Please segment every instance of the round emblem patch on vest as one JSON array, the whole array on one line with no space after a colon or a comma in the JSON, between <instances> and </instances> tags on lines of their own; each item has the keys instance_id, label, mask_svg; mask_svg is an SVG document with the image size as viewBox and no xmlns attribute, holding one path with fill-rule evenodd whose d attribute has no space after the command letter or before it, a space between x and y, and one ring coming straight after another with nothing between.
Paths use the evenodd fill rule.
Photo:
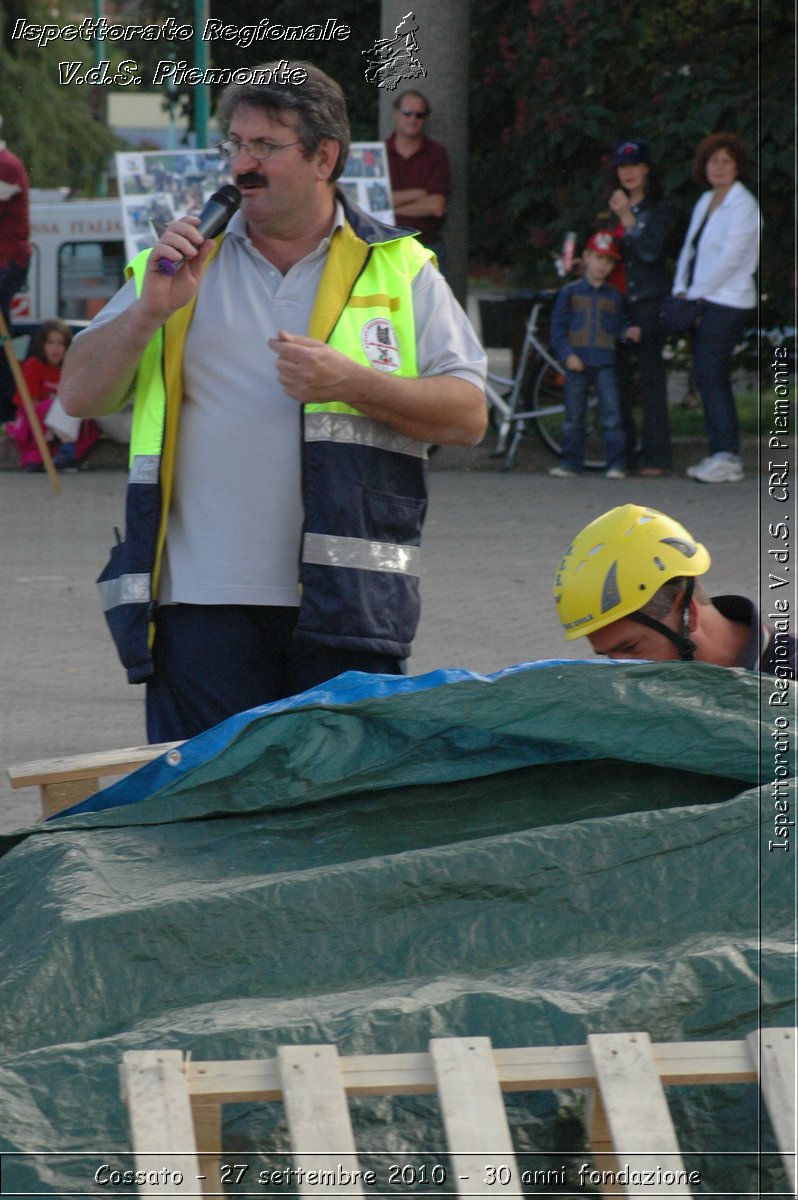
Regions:
<instances>
[{"instance_id":1,"label":"round emblem patch on vest","mask_svg":"<svg viewBox=\"0 0 798 1200\"><path fill-rule=\"evenodd\" d=\"M368 321L363 327L361 334L362 346L369 363L377 369L384 372L393 372L399 369L401 362L397 335L393 325L388 318L375 318Z\"/></svg>"}]
</instances>

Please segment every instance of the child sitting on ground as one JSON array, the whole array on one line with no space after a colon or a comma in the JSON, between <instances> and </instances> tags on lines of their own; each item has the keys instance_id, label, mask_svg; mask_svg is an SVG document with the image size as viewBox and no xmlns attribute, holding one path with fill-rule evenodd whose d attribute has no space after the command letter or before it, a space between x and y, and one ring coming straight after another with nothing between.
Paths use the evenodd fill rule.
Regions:
<instances>
[{"instance_id":1,"label":"child sitting on ground","mask_svg":"<svg viewBox=\"0 0 798 1200\"><path fill-rule=\"evenodd\" d=\"M566 369L564 396L565 413L560 464L549 471L550 475L565 478L579 474L583 468L589 385L594 385L597 394L605 452L607 479L623 479L626 473L626 442L621 418L619 394L615 368L616 339L640 341L640 328L628 324L622 294L606 281L622 255L614 236L602 230L591 237L583 254L584 278L561 288L551 317L551 342L554 352Z\"/></svg>"},{"instance_id":2,"label":"child sitting on ground","mask_svg":"<svg viewBox=\"0 0 798 1200\"><path fill-rule=\"evenodd\" d=\"M72 339L72 334L68 325L60 319L54 318L43 322L31 340L29 354L21 368L35 410L43 429L48 413L57 393L63 361ZM43 472L44 463L20 395L18 391L13 398L18 410L17 417L6 425L6 431L17 447L20 469L29 472ZM58 470L77 470L77 462L99 438L99 429L92 420L83 420L76 442L63 442L52 461Z\"/></svg>"}]
</instances>

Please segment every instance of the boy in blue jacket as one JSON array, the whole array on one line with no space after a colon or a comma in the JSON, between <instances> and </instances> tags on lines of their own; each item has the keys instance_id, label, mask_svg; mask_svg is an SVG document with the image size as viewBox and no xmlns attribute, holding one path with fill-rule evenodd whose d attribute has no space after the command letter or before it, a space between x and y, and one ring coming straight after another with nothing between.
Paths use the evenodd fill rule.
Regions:
<instances>
[{"instance_id":1,"label":"boy in blue jacket","mask_svg":"<svg viewBox=\"0 0 798 1200\"><path fill-rule=\"evenodd\" d=\"M612 479L626 478L626 442L621 418L619 394L615 368L616 339L640 341L640 328L629 325L621 292L605 282L622 255L615 238L604 230L590 237L583 255L584 277L562 288L557 297L551 319L551 344L556 355L566 368L564 396L565 413L560 464L549 471L550 475L566 478L579 474L583 467L588 394L591 383L595 386L598 399L606 461L606 477Z\"/></svg>"}]
</instances>

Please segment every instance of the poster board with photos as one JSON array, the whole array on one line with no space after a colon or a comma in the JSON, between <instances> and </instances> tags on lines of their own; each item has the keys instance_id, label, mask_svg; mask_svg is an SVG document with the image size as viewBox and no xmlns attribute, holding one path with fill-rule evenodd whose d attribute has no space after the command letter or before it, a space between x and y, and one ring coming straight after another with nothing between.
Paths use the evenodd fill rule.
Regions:
<instances>
[{"instance_id":1,"label":"poster board with photos","mask_svg":"<svg viewBox=\"0 0 798 1200\"><path fill-rule=\"evenodd\" d=\"M198 215L208 198L224 184L231 182L230 163L213 148L202 150L125 151L115 155L125 237L125 251L129 260L142 250L152 247L157 239L155 229L183 215ZM385 146L382 142L360 142L351 144L345 171L337 183L348 199L379 220L393 223L390 184Z\"/></svg>"}]
</instances>

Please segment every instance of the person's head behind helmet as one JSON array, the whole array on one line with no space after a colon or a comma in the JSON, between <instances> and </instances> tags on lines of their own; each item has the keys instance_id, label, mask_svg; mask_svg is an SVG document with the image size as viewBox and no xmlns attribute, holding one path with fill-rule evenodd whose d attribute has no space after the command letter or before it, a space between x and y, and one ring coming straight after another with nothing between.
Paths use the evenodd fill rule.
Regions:
<instances>
[{"instance_id":1,"label":"person's head behind helmet","mask_svg":"<svg viewBox=\"0 0 798 1200\"><path fill-rule=\"evenodd\" d=\"M656 509L628 504L613 509L597 518L579 532L564 554L555 574L553 593L566 638L572 640L592 633L620 619L637 614L667 581L675 578L700 576L708 570L711 560L707 549L695 540L681 524Z\"/></svg>"}]
</instances>

